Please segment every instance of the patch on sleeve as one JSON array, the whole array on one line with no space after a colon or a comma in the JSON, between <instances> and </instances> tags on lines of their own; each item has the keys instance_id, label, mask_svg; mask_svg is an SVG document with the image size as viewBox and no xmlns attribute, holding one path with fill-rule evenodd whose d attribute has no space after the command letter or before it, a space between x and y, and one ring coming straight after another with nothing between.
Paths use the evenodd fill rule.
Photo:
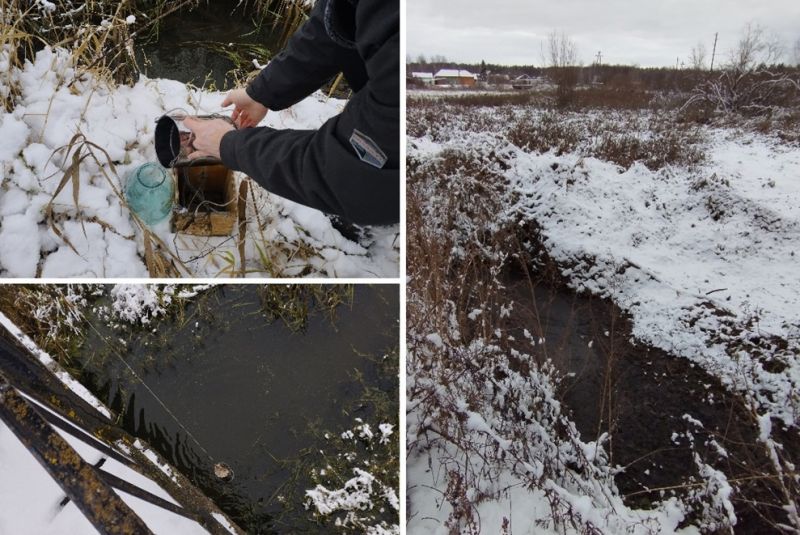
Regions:
<instances>
[{"instance_id":1,"label":"patch on sleeve","mask_svg":"<svg viewBox=\"0 0 800 535\"><path fill-rule=\"evenodd\" d=\"M377 168L383 168L387 160L387 156L373 140L355 128L349 140L354 149L361 160Z\"/></svg>"}]
</instances>

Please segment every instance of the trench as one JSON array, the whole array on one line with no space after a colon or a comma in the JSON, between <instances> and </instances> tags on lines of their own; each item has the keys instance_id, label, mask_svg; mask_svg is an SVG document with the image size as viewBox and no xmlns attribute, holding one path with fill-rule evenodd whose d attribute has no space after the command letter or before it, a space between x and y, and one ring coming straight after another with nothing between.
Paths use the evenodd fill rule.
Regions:
<instances>
[{"instance_id":1,"label":"trench","mask_svg":"<svg viewBox=\"0 0 800 535\"><path fill-rule=\"evenodd\" d=\"M558 389L561 401L585 441L595 440L604 432L611 438L606 445L612 465L622 467L615 480L620 493L629 505L639 508L652 507L652 503L673 496L685 497L688 490L701 490L704 486L694 462L694 451L707 463L724 472L736 490L732 498L737 518L736 533L770 533L778 522L786 523L787 517L778 505L785 501L771 481L757 475L772 472L765 450L758 442L758 427L737 398L725 390L719 381L689 361L633 339L630 319L610 301L574 292L561 281L542 276L531 281L524 272L514 271L507 274L501 302L514 301L513 314L503 319L501 327L515 339L511 345L542 363L549 358L563 377ZM776 438L783 443L791 457L796 459L800 453L797 437L785 430L777 430ZM721 457L712 443L712 439L727 450L728 458ZM704 424L702 430L689 423L683 416L688 415ZM538 343L532 346L523 333L526 329ZM694 449L685 435L688 430L693 435Z\"/></svg>"},{"instance_id":2,"label":"trench","mask_svg":"<svg viewBox=\"0 0 800 535\"><path fill-rule=\"evenodd\" d=\"M353 427L356 416L377 426L377 418L398 414L397 371L387 374L379 359L397 348L399 301L397 286L354 286L352 304L342 304L325 311L310 309L302 326L269 317L256 285L216 286L192 300L180 314L172 314L143 329L121 330L109 327L107 320L89 314L87 336L74 358L82 382L121 416L121 426L130 434L142 438L200 488L249 533L317 533L320 529L303 506L305 489L314 488L309 475L319 450L335 455L324 433L340 433ZM381 389L391 402L382 412L363 398L366 387ZM225 462L233 471L233 479L226 482L214 476L214 463ZM396 522L388 510L385 519ZM125 365L115 354L124 356Z\"/></svg>"}]
</instances>

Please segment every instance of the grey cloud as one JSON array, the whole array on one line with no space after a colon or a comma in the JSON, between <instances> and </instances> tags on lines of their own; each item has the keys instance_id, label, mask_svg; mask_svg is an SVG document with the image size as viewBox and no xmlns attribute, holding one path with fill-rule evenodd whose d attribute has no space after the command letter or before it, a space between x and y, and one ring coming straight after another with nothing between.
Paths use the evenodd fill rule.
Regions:
<instances>
[{"instance_id":1,"label":"grey cloud","mask_svg":"<svg viewBox=\"0 0 800 535\"><path fill-rule=\"evenodd\" d=\"M563 30L577 42L582 62L589 63L600 49L606 63L638 64L644 66L674 66L677 57L687 62L691 47L702 40L710 54L715 32L719 32L718 57L722 58L735 43L743 26L750 21L760 24L780 38L788 48L800 35L800 3L795 0L768 0L761 2L738 0L678 0L650 1L613 0L602 2L579 0L544 1L506 0L483 1L475 0L407 0L407 51L410 56L440 54L455 61L474 62L484 59L489 62L509 64L541 64L540 49L546 35L553 30Z\"/></svg>"}]
</instances>

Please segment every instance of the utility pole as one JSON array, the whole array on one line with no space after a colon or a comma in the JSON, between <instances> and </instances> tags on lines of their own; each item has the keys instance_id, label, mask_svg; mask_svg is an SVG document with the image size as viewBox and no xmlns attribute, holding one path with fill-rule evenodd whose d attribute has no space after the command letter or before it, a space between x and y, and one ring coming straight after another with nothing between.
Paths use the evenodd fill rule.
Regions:
<instances>
[{"instance_id":1,"label":"utility pole","mask_svg":"<svg viewBox=\"0 0 800 535\"><path fill-rule=\"evenodd\" d=\"M601 65L602 61L602 52L600 51L598 51L596 57L596 63L599 67Z\"/></svg>"},{"instance_id":2,"label":"utility pole","mask_svg":"<svg viewBox=\"0 0 800 535\"><path fill-rule=\"evenodd\" d=\"M710 67L710 72L713 72L713 68L714 64L715 56L716 49L718 36L718 32L715 33L715 38L712 53L712 55Z\"/></svg>"}]
</instances>

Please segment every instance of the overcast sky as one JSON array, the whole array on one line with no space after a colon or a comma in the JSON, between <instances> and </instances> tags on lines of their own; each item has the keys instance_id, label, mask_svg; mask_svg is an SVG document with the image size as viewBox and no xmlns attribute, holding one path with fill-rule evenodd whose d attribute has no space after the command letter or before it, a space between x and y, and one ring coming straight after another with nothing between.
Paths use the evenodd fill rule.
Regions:
<instances>
[{"instance_id":1,"label":"overcast sky","mask_svg":"<svg viewBox=\"0 0 800 535\"><path fill-rule=\"evenodd\" d=\"M800 37L800 0L596 0L406 0L407 55L415 60L420 54L446 56L450 61L475 63L484 60L488 63L542 65L541 45L552 30L563 31L576 42L580 61L590 64L600 50L604 64L636 64L642 66L674 66L678 57L687 63L691 48L702 40L710 58L715 32L719 32L717 62L726 57L745 24L750 21L759 24L782 39L787 49L786 59L791 60L793 43Z\"/></svg>"}]
</instances>

